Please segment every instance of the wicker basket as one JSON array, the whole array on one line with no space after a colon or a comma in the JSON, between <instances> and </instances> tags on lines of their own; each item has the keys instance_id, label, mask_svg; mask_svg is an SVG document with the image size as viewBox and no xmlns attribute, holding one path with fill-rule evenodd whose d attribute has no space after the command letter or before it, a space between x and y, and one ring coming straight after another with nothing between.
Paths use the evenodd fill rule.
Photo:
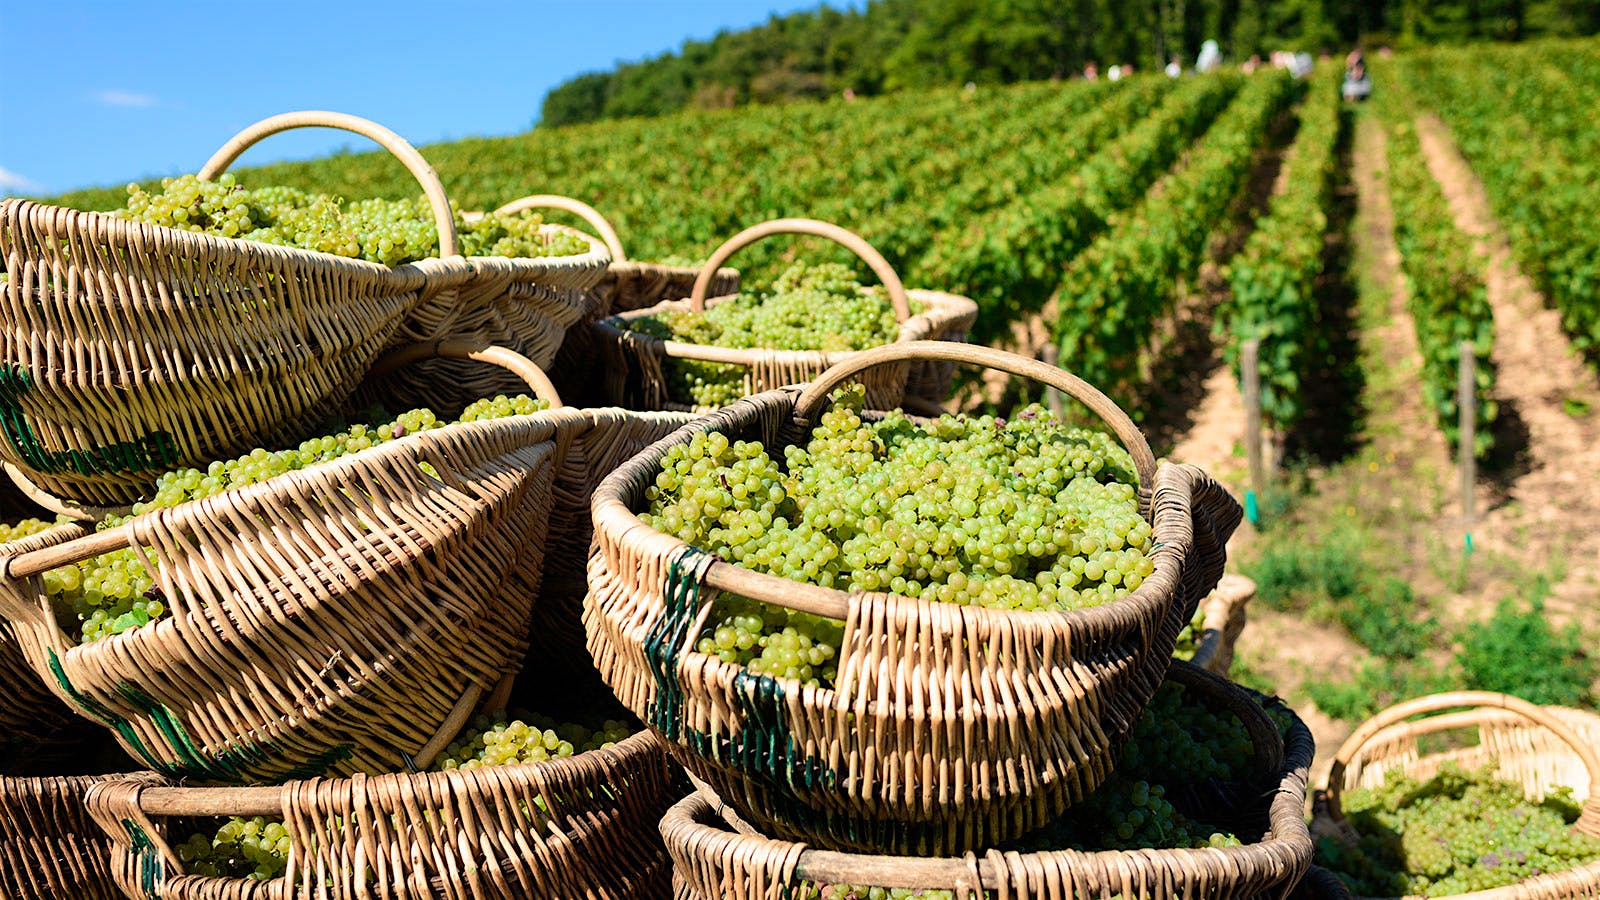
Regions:
<instances>
[{"instance_id":1,"label":"wicker basket","mask_svg":"<svg viewBox=\"0 0 1600 900\"><path fill-rule=\"evenodd\" d=\"M849 360L862 351L837 352L723 348L666 340L628 330L629 321L672 311L700 311L732 297L705 298L718 268L739 250L765 237L781 234L810 234L838 242L865 261L886 287L900 325L898 342L917 341L955 333L964 335L976 318L976 305L965 298L932 291L906 291L889 263L861 237L835 225L808 219L777 219L744 230L719 247L701 270L689 298L615 315L595 323L593 330L603 349L608 403L643 408L703 411L670 396L664 368L667 359L683 359L735 365L745 369L743 392L748 395L814 379L831 366ZM900 361L862 374L870 408L891 409L906 403L914 412L935 414L949 388L949 371L939 389L938 361ZM913 369L918 372L918 385L936 395L907 395ZM913 317L910 307L912 297L922 303L925 311Z\"/></svg>"},{"instance_id":2,"label":"wicker basket","mask_svg":"<svg viewBox=\"0 0 1600 900\"><path fill-rule=\"evenodd\" d=\"M106 780L130 780L136 783L154 783L158 777L147 774L122 775L0 778L0 895L10 900L121 900L126 896L112 879L110 861L111 841L89 815L83 801L91 785Z\"/></svg>"},{"instance_id":3,"label":"wicker basket","mask_svg":"<svg viewBox=\"0 0 1600 900\"><path fill-rule=\"evenodd\" d=\"M84 716L105 725L134 757L158 772L234 782L395 770L427 763L459 729L483 694L507 678L521 662L534 595L530 590L502 590L514 573L520 584L538 583L556 468L573 436L588 428L589 418L574 410L558 409L536 415L452 425L407 436L355 454L205 499L151 512L114 529L1 559L0 604L35 675ZM148 625L78 646L60 630L38 576L50 569L131 545L160 563L153 576L172 613ZM459 351L492 361L508 353Z\"/></svg>"},{"instance_id":4,"label":"wicker basket","mask_svg":"<svg viewBox=\"0 0 1600 900\"><path fill-rule=\"evenodd\" d=\"M409 314L467 278L468 272L419 264L392 268L326 254L147 225L104 215L13 199L0 201L0 246L7 274L0 311L0 458L47 494L104 506L131 503L163 471L297 440L305 423L317 421L344 399ZM447 199L436 175L415 150L391 131L368 121L332 112L294 113L294 124L340 128L373 138L407 165L430 199L443 246L453 250L455 237ZM201 177L221 171L214 158ZM68 504L51 508L81 514Z\"/></svg>"},{"instance_id":5,"label":"wicker basket","mask_svg":"<svg viewBox=\"0 0 1600 900\"><path fill-rule=\"evenodd\" d=\"M1235 645L1247 622L1247 608L1256 591L1255 583L1247 577L1230 573L1223 576L1216 587L1200 605L1204 615L1203 631L1197 648L1190 662L1224 677L1228 675L1233 659Z\"/></svg>"},{"instance_id":6,"label":"wicker basket","mask_svg":"<svg viewBox=\"0 0 1600 900\"><path fill-rule=\"evenodd\" d=\"M425 265L431 290L423 302L412 308L390 346L437 340L456 340L511 349L542 367L551 366L566 330L581 319L595 301L591 289L603 278L610 258L599 240L564 226L546 225L540 231L551 238L559 234L576 235L589 243L589 251L575 256L526 258L481 257L461 258L452 229L450 241L441 240L440 258ZM414 403L414 397L429 394L442 409L451 411L481 397L517 389L519 383L502 373L449 360L432 360L398 375L389 387L396 401ZM201 177L219 175L248 148L268 136L288 130L325 124L313 114L289 113L268 118L241 131L208 162ZM455 222L448 200L435 201L435 215Z\"/></svg>"},{"instance_id":7,"label":"wicker basket","mask_svg":"<svg viewBox=\"0 0 1600 900\"><path fill-rule=\"evenodd\" d=\"M0 697L0 773L14 772L16 766L46 753L65 748L92 732L93 726L81 719L35 676L22 651L11 625L0 619L0 684L6 685L4 695ZM65 524L0 546L0 554L23 553L60 544L90 534L89 530L80 524Z\"/></svg>"},{"instance_id":8,"label":"wicker basket","mask_svg":"<svg viewBox=\"0 0 1600 900\"><path fill-rule=\"evenodd\" d=\"M1096 787L1165 672L1177 635L1221 573L1227 538L1240 519L1239 506L1197 468L1157 464L1128 416L1085 382L1036 361L962 343L916 342L874 348L831 370L808 388L766 392L697 420L612 473L594 493L595 546L590 558L585 620L590 650L607 682L627 706L670 741L675 756L766 832L834 847L920 854L959 852L1003 842L1044 824ZM733 567L643 524L635 515L667 449L709 430L761 441L774 451L809 432L832 388L875 363L929 359L978 363L1045 381L1085 401L1130 449L1140 478L1141 509L1154 525L1156 571L1131 597L1105 606L1069 612L1021 613L919 601L887 594L849 594ZM695 624L717 590L846 621L836 688L808 689L791 680L760 676L694 651Z\"/></svg>"},{"instance_id":9,"label":"wicker basket","mask_svg":"<svg viewBox=\"0 0 1600 900\"><path fill-rule=\"evenodd\" d=\"M1530 800L1540 800L1551 787L1573 787L1575 797L1587 797L1573 830L1600 837L1600 771L1600 716L1578 710L1539 706L1505 694L1463 691L1429 695L1392 706L1363 723L1339 749L1330 771L1326 790L1318 792L1316 828L1354 840L1354 828L1344 816L1339 799L1342 791L1381 784L1389 771L1398 769L1415 778L1430 778L1447 761L1469 769L1494 765L1496 777L1522 784ZM1537 876L1510 886L1452 896L1467 900L1553 900L1600 897L1600 865L1599 861L1564 872ZM1425 754L1419 749L1419 738L1462 729L1477 729L1478 744ZM1431 713L1441 714L1413 721L1413 717Z\"/></svg>"},{"instance_id":10,"label":"wicker basket","mask_svg":"<svg viewBox=\"0 0 1600 900\"><path fill-rule=\"evenodd\" d=\"M1252 695L1196 668L1177 662L1171 675L1211 704L1239 712L1258 747L1257 761L1267 777L1235 818L1247 823L1238 835L1249 843L1229 848L1083 852L1076 851L1014 852L991 850L955 858L915 858L830 852L761 836L705 789L674 805L660 825L673 861L676 900L758 900L793 895L803 885L841 884L890 888L951 890L959 897L1030 898L1105 898L1118 895L1125 899L1282 897L1309 868L1313 845L1302 815L1314 742L1306 728L1297 719L1285 743Z\"/></svg>"},{"instance_id":11,"label":"wicker basket","mask_svg":"<svg viewBox=\"0 0 1600 900\"><path fill-rule=\"evenodd\" d=\"M111 870L127 896L155 900L262 900L370 898L388 900L559 900L578 897L606 900L666 896L671 868L656 827L672 795L673 780L661 748L648 733L639 733L613 746L545 762L438 772L308 780L261 788L185 788L112 781L95 787L88 797L89 811L112 842ZM188 816L280 816L294 841L287 875L270 881L186 875L169 842L202 828Z\"/></svg>"},{"instance_id":12,"label":"wicker basket","mask_svg":"<svg viewBox=\"0 0 1600 900\"><path fill-rule=\"evenodd\" d=\"M1341 880L1329 870L1313 865L1291 895L1291 900L1353 900L1349 890Z\"/></svg>"},{"instance_id":13,"label":"wicker basket","mask_svg":"<svg viewBox=\"0 0 1600 900\"><path fill-rule=\"evenodd\" d=\"M557 209L581 217L605 243L613 260L604 277L594 288L596 299L587 318L567 331L552 371L563 397L578 406L598 406L608 402L604 382L600 348L591 326L599 318L650 307L665 301L686 298L691 294L700 268L636 262L629 260L613 226L597 210L582 201L558 195L535 195L516 200L496 210L500 214L513 214L535 209ZM739 292L740 272L731 268L719 268L707 291L713 296L723 296Z\"/></svg>"}]
</instances>

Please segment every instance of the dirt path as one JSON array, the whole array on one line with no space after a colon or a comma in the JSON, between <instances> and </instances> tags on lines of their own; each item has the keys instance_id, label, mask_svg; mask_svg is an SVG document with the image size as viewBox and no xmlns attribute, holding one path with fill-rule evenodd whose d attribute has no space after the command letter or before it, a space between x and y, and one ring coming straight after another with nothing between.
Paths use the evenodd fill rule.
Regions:
<instances>
[{"instance_id":1,"label":"dirt path","mask_svg":"<svg viewBox=\"0 0 1600 900\"><path fill-rule=\"evenodd\" d=\"M1488 511L1477 526L1477 540L1485 548L1527 561L1536 575L1546 560L1566 559L1565 571L1546 572L1556 583L1548 602L1553 618L1579 617L1591 625L1600 619L1593 602L1600 579L1600 485L1593 474L1600 470L1600 393L1594 373L1576 356L1561 328L1559 315L1515 263L1503 230L1493 216L1482 185L1458 151L1445 125L1431 114L1417 121L1418 135L1430 169L1443 188L1459 228L1476 239L1479 252L1486 258L1486 288L1495 323L1496 394L1504 412L1517 416L1526 428L1526 471L1512 474L1504 501Z\"/></svg>"}]
</instances>

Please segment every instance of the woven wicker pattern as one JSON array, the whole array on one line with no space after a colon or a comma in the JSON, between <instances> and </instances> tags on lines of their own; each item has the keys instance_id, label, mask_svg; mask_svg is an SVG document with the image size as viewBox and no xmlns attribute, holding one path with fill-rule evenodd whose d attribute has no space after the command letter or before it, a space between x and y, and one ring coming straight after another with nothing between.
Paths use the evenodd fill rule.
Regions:
<instances>
[{"instance_id":1,"label":"woven wicker pattern","mask_svg":"<svg viewBox=\"0 0 1600 900\"><path fill-rule=\"evenodd\" d=\"M804 219L781 219L747 229L720 246L702 268L690 297L616 315L595 323L592 331L601 344L608 403L652 409L692 409L669 395L664 366L668 357L738 365L745 369L743 392L748 395L810 381L831 366L850 360L859 353L711 347L661 339L627 330L631 320L673 311L699 311L732 298L725 295L707 299L712 284L721 275L718 268L738 250L765 237L778 234L810 234L831 238L863 258L886 286L900 322L898 343L942 337L964 337L976 318L977 306L966 298L932 291L906 291L887 261L859 236L831 224ZM864 372L859 379L866 387L868 406L879 409L896 408L905 400L914 370L920 397L938 406L948 393L952 368L937 361L903 361ZM925 307L920 315L910 315L909 299L916 299Z\"/></svg>"},{"instance_id":2,"label":"woven wicker pattern","mask_svg":"<svg viewBox=\"0 0 1600 900\"><path fill-rule=\"evenodd\" d=\"M111 879L109 838L88 815L83 799L91 784L112 779L133 779L136 783L156 780L150 775L31 778L0 777L0 896L13 900L119 900L125 896Z\"/></svg>"},{"instance_id":3,"label":"woven wicker pattern","mask_svg":"<svg viewBox=\"0 0 1600 900\"><path fill-rule=\"evenodd\" d=\"M10 623L0 618L0 684L5 685L4 695L0 695L0 771L8 771L6 755L36 755L41 745L53 745L81 738L90 726L77 716L35 676L25 657ZM68 524L0 546L0 555L26 552L56 545L88 534L88 530L80 525Z\"/></svg>"},{"instance_id":4,"label":"woven wicker pattern","mask_svg":"<svg viewBox=\"0 0 1600 900\"><path fill-rule=\"evenodd\" d=\"M146 514L116 529L6 560L0 603L35 674L84 715L109 727L132 756L158 771L232 781L404 769L409 753L425 764L480 696L513 670L522 657L532 593L499 591L510 572L537 582L556 467L572 435L588 427L588 418L570 409L540 415L461 424L424 432L241 489ZM78 647L57 626L36 573L122 546L135 546L159 564L154 578L172 613L155 623Z\"/></svg>"},{"instance_id":5,"label":"woven wicker pattern","mask_svg":"<svg viewBox=\"0 0 1600 900\"><path fill-rule=\"evenodd\" d=\"M1493 763L1496 777L1523 784L1529 799L1540 799L1549 788L1562 785L1573 787L1575 797L1587 798L1573 830L1600 837L1600 793L1591 789L1600 779L1600 716L1578 710L1537 706L1511 696L1484 692L1451 692L1414 699L1386 709L1364 723L1336 753L1326 793L1318 798L1319 828L1336 830L1353 840L1355 831L1344 817L1339 802L1341 791L1380 783L1387 772L1397 768L1416 778L1429 778L1448 760L1470 768ZM1452 896L1474 900L1555 900L1600 897L1600 861L1561 873L1541 875L1511 886ZM1423 754L1418 750L1420 738L1463 729L1475 729L1481 742L1476 746ZM1419 720L1406 720L1422 714L1436 714Z\"/></svg>"},{"instance_id":6,"label":"woven wicker pattern","mask_svg":"<svg viewBox=\"0 0 1600 900\"><path fill-rule=\"evenodd\" d=\"M1129 599L1070 613L1020 613L926 602L877 593L853 595L779 579L720 563L639 521L635 514L667 448L711 429L778 447L794 441L815 419L814 400L856 370L841 366L800 394L792 389L761 394L693 422L616 471L594 492L595 546L590 558L585 623L596 666L621 700L670 741L676 758L765 831L825 845L928 854L993 845L1040 826L1095 788L1165 672L1177 633L1222 572L1225 540L1241 518L1238 505L1201 471L1188 466L1156 466L1136 428L1119 411L1113 427L1134 450L1158 547L1155 573ZM698 621L715 593L709 587L847 621L835 688L811 689L787 680L756 676L692 649ZM983 363L1045 378L1111 413L1116 408L1085 384L1041 363L970 345L928 342L868 350L860 363L922 355Z\"/></svg>"},{"instance_id":7,"label":"woven wicker pattern","mask_svg":"<svg viewBox=\"0 0 1600 900\"><path fill-rule=\"evenodd\" d=\"M162 900L245 900L249 898L362 898L366 900L629 900L666 894L670 866L656 826L669 801L671 777L659 745L643 732L612 747L547 762L447 772L293 782L276 789L152 788L138 783L107 783L91 791L90 812L112 840L112 871L129 896ZM170 845L198 828L189 815L281 815L295 845L288 876L269 881L185 875Z\"/></svg>"},{"instance_id":8,"label":"woven wicker pattern","mask_svg":"<svg viewBox=\"0 0 1600 900\"><path fill-rule=\"evenodd\" d=\"M934 859L832 853L761 836L704 790L676 804L662 821L662 831L674 862L675 896L681 900L769 900L805 883L947 889L963 896L1012 900L1121 897L1125 900L1280 897L1300 879L1310 865L1313 847L1302 814L1314 745L1308 730L1296 719L1286 741L1280 743L1276 729L1246 692L1179 662L1173 671L1201 701L1243 713L1267 772L1261 800L1253 799L1243 817L1252 820L1243 847L1097 852L1060 851L1029 853L991 851L954 858Z\"/></svg>"},{"instance_id":9,"label":"woven wicker pattern","mask_svg":"<svg viewBox=\"0 0 1600 900\"><path fill-rule=\"evenodd\" d=\"M0 455L48 492L100 504L121 504L135 499L160 471L288 442L344 399L426 290L422 267L393 268L306 251L190 233L19 200L0 200L0 246L8 276L0 290L0 419L5 425Z\"/></svg>"}]
</instances>

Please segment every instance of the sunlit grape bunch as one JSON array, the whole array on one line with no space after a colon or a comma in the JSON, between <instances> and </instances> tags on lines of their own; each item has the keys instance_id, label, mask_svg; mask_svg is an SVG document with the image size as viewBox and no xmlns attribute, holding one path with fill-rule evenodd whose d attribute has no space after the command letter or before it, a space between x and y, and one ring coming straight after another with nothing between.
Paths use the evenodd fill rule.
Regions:
<instances>
[{"instance_id":1,"label":"sunlit grape bunch","mask_svg":"<svg viewBox=\"0 0 1600 900\"><path fill-rule=\"evenodd\" d=\"M806 445L786 448L781 466L762 444L711 432L670 448L648 493L644 522L745 568L841 590L885 591L926 600L1013 610L1068 610L1112 602L1137 589L1153 572L1151 527L1139 514L1130 457L1105 434L1062 426L1041 409L1031 408L1011 420L949 416L921 425L896 412L870 423L862 419L863 388L840 389ZM815 686L832 683L842 628L841 624L723 594L696 649L763 674L795 678Z\"/></svg>"},{"instance_id":2,"label":"sunlit grape bunch","mask_svg":"<svg viewBox=\"0 0 1600 900\"><path fill-rule=\"evenodd\" d=\"M861 286L849 268L838 264L798 265L789 267L775 280L770 291L760 294L741 294L708 308L705 312L675 311L632 319L627 326L637 332L693 344L743 349L839 351L863 350L895 341L900 329L885 290ZM668 359L666 373L674 396L700 406L725 406L743 395L743 367L695 360Z\"/></svg>"},{"instance_id":3,"label":"sunlit grape bunch","mask_svg":"<svg viewBox=\"0 0 1600 900\"><path fill-rule=\"evenodd\" d=\"M1205 629L1205 610L1201 607L1196 609L1195 613L1180 632L1176 641L1173 656L1184 661L1191 660L1198 651Z\"/></svg>"},{"instance_id":4,"label":"sunlit grape bunch","mask_svg":"<svg viewBox=\"0 0 1600 900\"><path fill-rule=\"evenodd\" d=\"M526 714L509 719L503 712L493 717L479 716L465 733L452 742L433 766L435 771L466 770L489 766L539 762L608 747L629 737L636 730L621 720L607 720L595 728L573 723L559 724L548 717Z\"/></svg>"},{"instance_id":5,"label":"sunlit grape bunch","mask_svg":"<svg viewBox=\"0 0 1600 900\"><path fill-rule=\"evenodd\" d=\"M281 877L286 872L292 840L282 821L258 816L249 818L233 817L223 824L213 836L197 833L175 848L187 874L200 876L245 878L265 880Z\"/></svg>"},{"instance_id":6,"label":"sunlit grape bunch","mask_svg":"<svg viewBox=\"0 0 1600 900\"><path fill-rule=\"evenodd\" d=\"M0 523L0 544L8 543L41 533L68 521L63 518L55 521L48 521L35 518L27 518L11 524Z\"/></svg>"},{"instance_id":7,"label":"sunlit grape bunch","mask_svg":"<svg viewBox=\"0 0 1600 900\"><path fill-rule=\"evenodd\" d=\"M1315 861L1333 870L1361 896L1445 896L1500 888L1540 874L1561 872L1600 860L1600 839L1574 832L1570 827L1580 812L1569 788L1559 788L1538 802L1528 800L1521 785L1496 778L1492 766L1468 772L1448 762L1431 779L1416 779L1395 768L1378 787L1343 792L1340 805L1359 838L1353 847L1334 837L1319 838Z\"/></svg>"},{"instance_id":8,"label":"sunlit grape bunch","mask_svg":"<svg viewBox=\"0 0 1600 900\"><path fill-rule=\"evenodd\" d=\"M205 182L193 174L163 180L161 193L150 193L130 183L127 205L112 216L194 232L310 250L392 266L438 256L440 245L432 207L426 198L345 200L339 196L316 194L278 185L246 190L231 173ZM456 213L455 223L463 255L502 256L524 258L577 255L589 251L589 243L571 231L542 228L543 219L534 212L511 215L487 214L470 221Z\"/></svg>"},{"instance_id":9,"label":"sunlit grape bunch","mask_svg":"<svg viewBox=\"0 0 1600 900\"><path fill-rule=\"evenodd\" d=\"M441 428L448 424L426 408L411 410L377 426L357 423L331 435L306 440L293 449L271 451L259 448L235 459L214 461L204 468L177 469L160 476L149 499L133 505L133 517L220 494L397 440L413 433ZM154 582L155 563L133 548L125 548L44 573L43 586L65 627L77 626L82 641L89 642L144 625L169 613L169 606ZM501 395L473 402L457 421L472 422L529 414L548 408L548 402L523 395ZM129 517L109 517L99 527L112 528L125 523Z\"/></svg>"}]
</instances>

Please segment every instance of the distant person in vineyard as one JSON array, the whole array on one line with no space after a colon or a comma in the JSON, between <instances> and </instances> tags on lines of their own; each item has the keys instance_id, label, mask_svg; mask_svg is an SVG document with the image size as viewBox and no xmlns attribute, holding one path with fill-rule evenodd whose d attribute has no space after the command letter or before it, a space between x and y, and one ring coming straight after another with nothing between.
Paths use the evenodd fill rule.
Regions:
<instances>
[{"instance_id":1,"label":"distant person in vineyard","mask_svg":"<svg viewBox=\"0 0 1600 900\"><path fill-rule=\"evenodd\" d=\"M1172 56L1165 68L1165 74L1170 78L1179 78L1182 74L1182 66L1178 56Z\"/></svg>"},{"instance_id":2,"label":"distant person in vineyard","mask_svg":"<svg viewBox=\"0 0 1600 900\"><path fill-rule=\"evenodd\" d=\"M1206 73L1217 67L1222 62L1222 55L1217 40L1207 40L1203 44L1195 65L1195 70L1200 73Z\"/></svg>"},{"instance_id":3,"label":"distant person in vineyard","mask_svg":"<svg viewBox=\"0 0 1600 900\"><path fill-rule=\"evenodd\" d=\"M1120 80L1123 77L1122 66L1113 64L1109 69L1107 75L1109 81L1115 82Z\"/></svg>"},{"instance_id":4,"label":"distant person in vineyard","mask_svg":"<svg viewBox=\"0 0 1600 900\"><path fill-rule=\"evenodd\" d=\"M1086 80L1093 81L1098 80L1098 69L1096 63L1092 60L1087 62L1083 71L1083 76Z\"/></svg>"},{"instance_id":5,"label":"distant person in vineyard","mask_svg":"<svg viewBox=\"0 0 1600 900\"><path fill-rule=\"evenodd\" d=\"M1241 71L1246 74L1252 74L1260 68L1262 64L1261 57L1257 54L1252 54L1246 62L1240 65Z\"/></svg>"},{"instance_id":6,"label":"distant person in vineyard","mask_svg":"<svg viewBox=\"0 0 1600 900\"><path fill-rule=\"evenodd\" d=\"M1370 78L1365 68L1364 57L1360 49L1356 47L1347 57L1347 64L1342 89L1343 98L1347 102L1359 102L1366 99L1370 94L1372 89Z\"/></svg>"}]
</instances>

